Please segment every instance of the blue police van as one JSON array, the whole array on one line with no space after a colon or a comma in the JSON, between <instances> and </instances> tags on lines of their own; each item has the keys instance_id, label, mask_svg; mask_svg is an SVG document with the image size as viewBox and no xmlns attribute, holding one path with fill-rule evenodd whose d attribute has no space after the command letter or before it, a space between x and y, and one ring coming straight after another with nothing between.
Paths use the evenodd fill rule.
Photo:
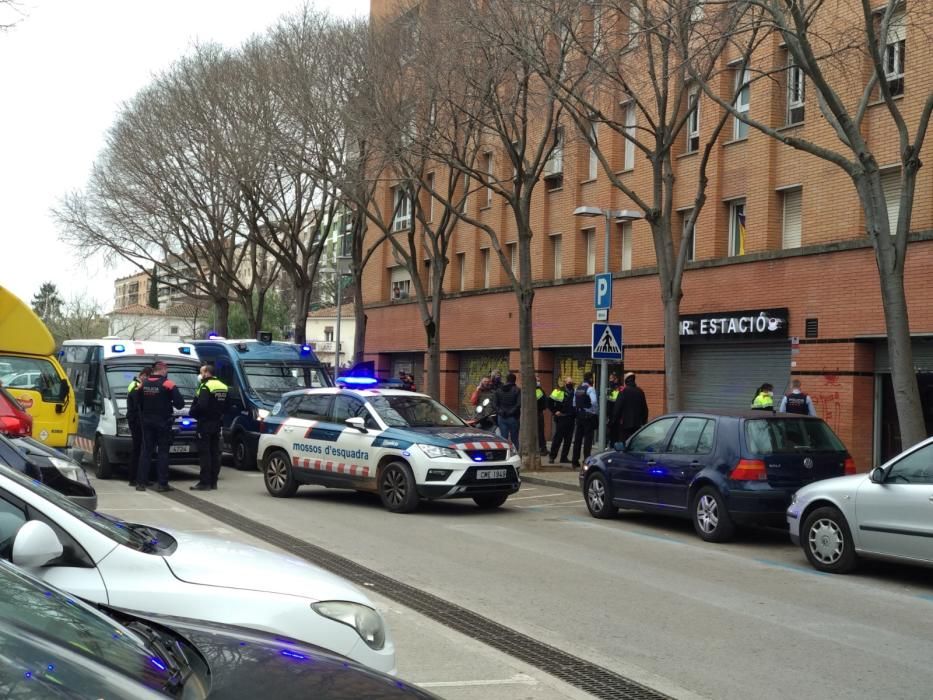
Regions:
<instances>
[{"instance_id":1,"label":"blue police van","mask_svg":"<svg viewBox=\"0 0 933 700\"><path fill-rule=\"evenodd\" d=\"M316 388L333 386L333 380L310 346L272 340L270 333L261 332L256 339L233 340L214 336L194 343L200 361L215 365L216 376L229 386L223 433L224 450L232 454L235 468L243 470L256 468L256 458L261 420L266 417L284 393L304 388Z\"/></svg>"}]
</instances>

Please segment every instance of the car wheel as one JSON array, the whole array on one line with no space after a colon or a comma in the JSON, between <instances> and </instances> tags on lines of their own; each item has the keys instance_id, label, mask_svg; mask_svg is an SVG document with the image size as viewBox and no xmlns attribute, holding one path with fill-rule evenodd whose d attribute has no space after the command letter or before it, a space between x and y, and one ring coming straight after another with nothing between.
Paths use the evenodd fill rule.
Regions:
<instances>
[{"instance_id":1,"label":"car wheel","mask_svg":"<svg viewBox=\"0 0 933 700\"><path fill-rule=\"evenodd\" d=\"M507 500L510 494L488 494L472 497L477 506L482 509L495 509L501 507Z\"/></svg>"},{"instance_id":2,"label":"car wheel","mask_svg":"<svg viewBox=\"0 0 933 700\"><path fill-rule=\"evenodd\" d=\"M263 470L264 482L268 492L274 497L285 498L293 496L296 492L299 485L295 479L292 469L289 456L283 450L275 450L265 457Z\"/></svg>"},{"instance_id":3,"label":"car wheel","mask_svg":"<svg viewBox=\"0 0 933 700\"><path fill-rule=\"evenodd\" d=\"M693 500L692 509L692 518L696 533L704 540L710 542L723 542L731 539L735 532L735 526L727 510L721 495L716 489L710 486L705 486L698 491Z\"/></svg>"},{"instance_id":4,"label":"car wheel","mask_svg":"<svg viewBox=\"0 0 933 700\"><path fill-rule=\"evenodd\" d=\"M807 558L813 567L820 571L831 573L846 573L852 571L857 564L857 556L849 528L845 518L839 510L833 507L819 507L807 516L801 534L801 544Z\"/></svg>"},{"instance_id":5,"label":"car wheel","mask_svg":"<svg viewBox=\"0 0 933 700\"><path fill-rule=\"evenodd\" d=\"M231 447L233 455L233 464L236 470L244 471L253 469L255 465L255 456L250 454L245 440L242 434L238 434L233 438Z\"/></svg>"},{"instance_id":6,"label":"car wheel","mask_svg":"<svg viewBox=\"0 0 933 700\"><path fill-rule=\"evenodd\" d=\"M595 472L587 479L585 487L585 498L587 507L590 513L593 517L602 519L612 517L617 514L618 508L612 505L612 499L605 476L600 472Z\"/></svg>"},{"instance_id":7,"label":"car wheel","mask_svg":"<svg viewBox=\"0 0 933 700\"><path fill-rule=\"evenodd\" d=\"M113 473L113 466L108 457L106 450L99 439L95 441L93 453L94 470L97 477L104 480L112 478Z\"/></svg>"},{"instance_id":8,"label":"car wheel","mask_svg":"<svg viewBox=\"0 0 933 700\"><path fill-rule=\"evenodd\" d=\"M406 463L400 461L388 463L381 472L379 478L379 493L384 506L390 511L396 513L409 513L417 508L419 499L411 469Z\"/></svg>"}]
</instances>

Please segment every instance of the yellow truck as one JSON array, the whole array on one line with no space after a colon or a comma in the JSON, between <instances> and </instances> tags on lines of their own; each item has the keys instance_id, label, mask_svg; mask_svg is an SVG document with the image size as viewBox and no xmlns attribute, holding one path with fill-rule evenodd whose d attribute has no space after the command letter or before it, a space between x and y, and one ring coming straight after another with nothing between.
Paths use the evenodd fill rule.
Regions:
<instances>
[{"instance_id":1,"label":"yellow truck","mask_svg":"<svg viewBox=\"0 0 933 700\"><path fill-rule=\"evenodd\" d=\"M77 430L76 398L67 376L55 355L55 341L46 326L30 307L4 287L0 286L0 383L23 407L33 417L33 438L49 446L63 450L72 446Z\"/></svg>"}]
</instances>

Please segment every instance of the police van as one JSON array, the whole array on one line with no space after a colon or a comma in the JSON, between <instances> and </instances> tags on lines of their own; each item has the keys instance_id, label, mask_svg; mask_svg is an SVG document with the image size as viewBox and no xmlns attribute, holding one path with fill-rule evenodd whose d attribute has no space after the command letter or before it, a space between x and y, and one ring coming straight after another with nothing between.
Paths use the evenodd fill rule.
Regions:
<instances>
[{"instance_id":1,"label":"police van","mask_svg":"<svg viewBox=\"0 0 933 700\"><path fill-rule=\"evenodd\" d=\"M131 459L132 443L126 412L127 391L131 382L144 367L151 367L155 361L164 361L168 366L168 377L178 386L186 404L185 408L175 412L170 452L173 463L197 461L196 421L187 415L198 388L200 363L194 346L188 343L144 341L109 337L102 339L68 340L64 342L60 352L61 361L75 390L78 410L78 425L75 446L78 457L90 459L99 478L110 478L118 466L126 467Z\"/></svg>"},{"instance_id":2,"label":"police van","mask_svg":"<svg viewBox=\"0 0 933 700\"><path fill-rule=\"evenodd\" d=\"M253 469L257 466L256 459L260 419L268 414L284 393L301 388L329 387L333 385L332 379L310 346L272 340L271 332L260 332L256 339L228 339L216 336L193 342L201 361L214 365L216 377L228 386L227 404L222 434L225 451L232 453L234 466L238 469Z\"/></svg>"},{"instance_id":3,"label":"police van","mask_svg":"<svg viewBox=\"0 0 933 700\"><path fill-rule=\"evenodd\" d=\"M420 499L472 498L480 508L497 508L520 489L520 458L513 445L490 433L472 427L430 396L409 391L342 387L303 390L286 393L264 420L257 450L267 491L275 497L291 497L302 484L377 492L386 508L393 512L409 512L417 508Z\"/></svg>"}]
</instances>

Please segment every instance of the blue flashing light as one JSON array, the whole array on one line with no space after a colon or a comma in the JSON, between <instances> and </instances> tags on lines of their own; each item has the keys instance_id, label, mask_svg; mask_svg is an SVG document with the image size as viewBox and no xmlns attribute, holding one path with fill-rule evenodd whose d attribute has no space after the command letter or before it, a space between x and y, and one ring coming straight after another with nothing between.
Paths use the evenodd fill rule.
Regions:
<instances>
[{"instance_id":1,"label":"blue flashing light","mask_svg":"<svg viewBox=\"0 0 933 700\"><path fill-rule=\"evenodd\" d=\"M303 356L309 355L312 351L312 349L310 345L305 344L301 346L300 350L300 354Z\"/></svg>"},{"instance_id":2,"label":"blue flashing light","mask_svg":"<svg viewBox=\"0 0 933 700\"><path fill-rule=\"evenodd\" d=\"M344 376L337 378L337 382L353 386L371 386L378 383L378 379L371 377Z\"/></svg>"},{"instance_id":3,"label":"blue flashing light","mask_svg":"<svg viewBox=\"0 0 933 700\"><path fill-rule=\"evenodd\" d=\"M307 656L285 649L280 652L281 655L286 657L291 658L298 660L307 660L308 658Z\"/></svg>"},{"instance_id":4,"label":"blue flashing light","mask_svg":"<svg viewBox=\"0 0 933 700\"><path fill-rule=\"evenodd\" d=\"M155 657L151 657L150 661L154 667L161 671L165 671L167 668L165 664L159 658Z\"/></svg>"},{"instance_id":5,"label":"blue flashing light","mask_svg":"<svg viewBox=\"0 0 933 700\"><path fill-rule=\"evenodd\" d=\"M484 461L484 457L481 455L474 455L473 457L473 461L480 462Z\"/></svg>"},{"instance_id":6,"label":"blue flashing light","mask_svg":"<svg viewBox=\"0 0 933 700\"><path fill-rule=\"evenodd\" d=\"M112 347L112 351L116 353L120 353L125 352L125 346L122 344L114 344Z\"/></svg>"},{"instance_id":7,"label":"blue flashing light","mask_svg":"<svg viewBox=\"0 0 933 700\"><path fill-rule=\"evenodd\" d=\"M191 426L193 422L191 419L186 418L181 420L181 425L184 427L189 427Z\"/></svg>"},{"instance_id":8,"label":"blue flashing light","mask_svg":"<svg viewBox=\"0 0 933 700\"><path fill-rule=\"evenodd\" d=\"M410 451L406 450L405 449L402 453L402 455L406 457L410 457L411 455Z\"/></svg>"},{"instance_id":9,"label":"blue flashing light","mask_svg":"<svg viewBox=\"0 0 933 700\"><path fill-rule=\"evenodd\" d=\"M29 680L32 679L33 675L31 671L26 671L24 674L24 676L25 680Z\"/></svg>"},{"instance_id":10,"label":"blue flashing light","mask_svg":"<svg viewBox=\"0 0 933 700\"><path fill-rule=\"evenodd\" d=\"M51 591L45 591L44 594L47 597L51 598L53 594Z\"/></svg>"},{"instance_id":11,"label":"blue flashing light","mask_svg":"<svg viewBox=\"0 0 933 700\"><path fill-rule=\"evenodd\" d=\"M189 355L191 354L191 348L186 346L183 346L179 348L179 352L182 354Z\"/></svg>"},{"instance_id":12,"label":"blue flashing light","mask_svg":"<svg viewBox=\"0 0 933 700\"><path fill-rule=\"evenodd\" d=\"M216 333L217 332L211 331L207 333L206 338L211 340L216 339L220 336Z\"/></svg>"},{"instance_id":13,"label":"blue flashing light","mask_svg":"<svg viewBox=\"0 0 933 700\"><path fill-rule=\"evenodd\" d=\"M55 668L54 664L48 664L47 666L47 670L50 672L54 672Z\"/></svg>"}]
</instances>

